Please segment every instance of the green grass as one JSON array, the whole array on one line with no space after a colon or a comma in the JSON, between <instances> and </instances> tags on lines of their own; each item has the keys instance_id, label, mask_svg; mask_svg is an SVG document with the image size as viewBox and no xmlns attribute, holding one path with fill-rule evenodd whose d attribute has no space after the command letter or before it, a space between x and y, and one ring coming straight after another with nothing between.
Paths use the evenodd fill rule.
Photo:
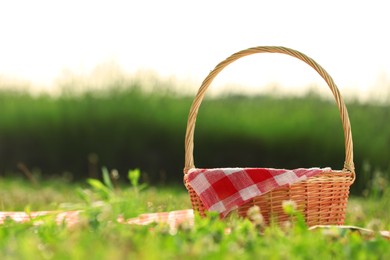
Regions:
<instances>
[{"instance_id":1,"label":"green grass","mask_svg":"<svg viewBox=\"0 0 390 260\"><path fill-rule=\"evenodd\" d=\"M127 185L117 186L107 178L103 183L95 179L81 184L70 184L61 180L39 181L33 188L29 182L18 179L4 179L1 183L1 201L7 201L5 210L16 210L24 208L28 210L47 209L80 209L84 211L78 224L70 227L56 224L51 216L23 224L8 221L0 227L0 259L177 259L251 259L256 258L281 259L387 259L390 255L389 241L380 237L366 238L350 231L329 230L323 231L309 231L306 226L298 222L289 227L282 228L274 226L260 228L247 220L232 218L221 222L217 216L212 215L206 219L196 218L194 227L184 224L175 229L163 224L153 224L145 226L130 225L118 223L116 219L120 214L126 218L137 216L142 213L176 210L190 208L189 198L184 188L166 187L148 187L138 184L137 176L133 177L133 181ZM390 221L388 210L390 203L389 188L379 189L373 187L366 192L366 197L352 197L349 203L346 224L367 227L377 230L390 230ZM45 193L49 199L39 199ZM27 196L15 194L28 194ZM14 194L10 197L6 194Z\"/></svg>"}]
</instances>

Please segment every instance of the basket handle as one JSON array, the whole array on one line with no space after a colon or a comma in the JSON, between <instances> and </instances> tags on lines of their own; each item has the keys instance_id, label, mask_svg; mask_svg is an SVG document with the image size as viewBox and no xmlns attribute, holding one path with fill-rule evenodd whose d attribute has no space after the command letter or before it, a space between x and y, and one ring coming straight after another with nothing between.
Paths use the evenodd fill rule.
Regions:
<instances>
[{"instance_id":1,"label":"basket handle","mask_svg":"<svg viewBox=\"0 0 390 260\"><path fill-rule=\"evenodd\" d=\"M332 92L339 110L341 118L344 133L345 149L345 156L344 169L354 173L353 152L353 146L351 129L347 109L340 93L336 85L330 75L315 61L301 52L289 48L278 46L259 46L237 52L218 64L209 74L204 80L196 95L191 107L188 117L185 140L185 163L184 174L186 174L190 169L195 168L193 155L194 143L194 133L197 114L206 91L213 80L226 66L241 58L252 54L261 53L279 53L288 55L297 58L311 66L326 82Z\"/></svg>"}]
</instances>

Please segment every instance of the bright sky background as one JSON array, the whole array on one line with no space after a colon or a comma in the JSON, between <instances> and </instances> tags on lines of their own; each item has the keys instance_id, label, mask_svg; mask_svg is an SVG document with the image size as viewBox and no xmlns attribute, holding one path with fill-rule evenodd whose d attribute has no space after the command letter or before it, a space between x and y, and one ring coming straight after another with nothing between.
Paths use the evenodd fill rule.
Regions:
<instances>
[{"instance_id":1,"label":"bright sky background","mask_svg":"<svg viewBox=\"0 0 390 260\"><path fill-rule=\"evenodd\" d=\"M34 0L0 1L0 80L20 79L32 82L36 87L49 89L54 87L57 79L62 77L66 71L88 75L99 64L117 64L125 72L130 74L140 70L152 70L163 76L173 76L180 80L187 80L199 85L216 64L234 52L250 47L262 45L280 45L296 49L312 57L330 73L342 92L363 93L390 86L390 41L389 32L390 20L389 5L387 1L332 0L322 1L297 0L293 1L234 1L134 0L121 1L117 0ZM310 68L296 60L280 54L268 55L262 54L240 60L217 78L224 82L245 84L252 86L274 83L295 87L323 82Z\"/></svg>"}]
</instances>

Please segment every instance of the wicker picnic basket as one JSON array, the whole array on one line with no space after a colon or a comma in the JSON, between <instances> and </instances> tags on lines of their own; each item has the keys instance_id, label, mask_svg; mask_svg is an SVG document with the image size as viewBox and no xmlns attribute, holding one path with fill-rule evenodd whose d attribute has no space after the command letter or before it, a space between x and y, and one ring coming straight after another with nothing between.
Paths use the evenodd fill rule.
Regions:
<instances>
[{"instance_id":1,"label":"wicker picnic basket","mask_svg":"<svg viewBox=\"0 0 390 260\"><path fill-rule=\"evenodd\" d=\"M255 205L259 206L265 221L268 225L272 219L278 223L283 223L291 218L284 211L282 205L283 201L290 200L295 201L297 208L303 215L308 226L321 225L342 225L344 222L350 186L355 181L355 175L353 159L353 147L350 123L347 110L342 97L338 89L330 75L318 64L313 59L298 51L289 48L277 46L260 46L239 51L218 64L209 74L205 79L199 89L190 109L186 130L185 143L185 156L184 183L189 193L193 209L202 216L206 216L208 211L204 204L189 182L188 179L188 172L195 168L193 155L194 143L194 134L195 126L198 110L204 97L206 91L213 80L226 66L243 57L254 54L261 53L277 53L289 55L299 59L312 67L326 82L333 94L340 113L344 133L345 147L345 155L344 168L341 170L329 170L300 182L278 188L254 198L239 207L235 210L239 215L245 217L249 208Z\"/></svg>"}]
</instances>

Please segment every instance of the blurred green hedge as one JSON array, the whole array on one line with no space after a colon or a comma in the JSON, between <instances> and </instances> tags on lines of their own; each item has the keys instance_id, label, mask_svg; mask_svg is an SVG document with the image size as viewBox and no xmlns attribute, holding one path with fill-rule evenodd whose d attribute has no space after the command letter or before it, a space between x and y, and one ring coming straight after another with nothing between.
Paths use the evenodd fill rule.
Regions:
<instances>
[{"instance_id":1,"label":"blurred green hedge","mask_svg":"<svg viewBox=\"0 0 390 260\"><path fill-rule=\"evenodd\" d=\"M16 173L28 170L45 176L71 174L75 180L99 176L102 165L117 170L124 176L128 170L137 167L146 173L145 178L152 183L164 182L181 183L184 160L184 139L187 117L193 97L180 96L172 93L145 93L136 86L125 88L111 88L105 91L87 91L81 94L64 94L58 97L44 95L32 96L26 93L7 91L0 92L0 174ZM209 98L204 101L199 112L195 134L195 162L197 167L225 167L248 166L289 168L319 166L342 169L344 161L344 142L340 118L335 103L311 94L305 97L278 98L270 96L247 97L235 95L217 98ZM389 172L390 166L390 119L388 105L361 104L357 102L348 102L348 106L354 141L355 162L358 178L353 190L361 191L370 180L375 169ZM364 165L371 165L370 172Z\"/></svg>"}]
</instances>

